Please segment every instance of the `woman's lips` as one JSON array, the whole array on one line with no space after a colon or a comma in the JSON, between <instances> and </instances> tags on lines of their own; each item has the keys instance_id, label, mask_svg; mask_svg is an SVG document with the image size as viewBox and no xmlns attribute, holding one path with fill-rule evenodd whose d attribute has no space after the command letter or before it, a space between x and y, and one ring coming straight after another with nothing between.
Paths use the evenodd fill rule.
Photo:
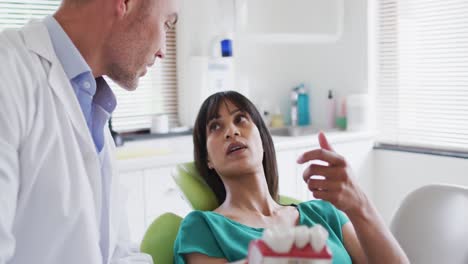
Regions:
<instances>
[{"instance_id":1,"label":"woman's lips","mask_svg":"<svg viewBox=\"0 0 468 264\"><path fill-rule=\"evenodd\" d=\"M235 155L243 153L245 150L246 152L246 148L244 147L245 148L240 148L227 153L227 155Z\"/></svg>"},{"instance_id":2,"label":"woman's lips","mask_svg":"<svg viewBox=\"0 0 468 264\"><path fill-rule=\"evenodd\" d=\"M228 147L226 151L226 155L228 155L236 153L240 153L244 151L247 147L246 145L240 142L232 142Z\"/></svg>"}]
</instances>

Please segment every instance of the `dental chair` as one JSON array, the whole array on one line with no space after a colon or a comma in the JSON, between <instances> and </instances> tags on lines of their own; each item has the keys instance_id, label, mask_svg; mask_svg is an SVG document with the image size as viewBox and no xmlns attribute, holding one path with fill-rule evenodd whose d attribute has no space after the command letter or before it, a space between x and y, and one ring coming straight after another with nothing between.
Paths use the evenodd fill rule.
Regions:
<instances>
[{"instance_id":1,"label":"dental chair","mask_svg":"<svg viewBox=\"0 0 468 264\"><path fill-rule=\"evenodd\" d=\"M459 264L468 264L468 188L460 186L435 184L422 187L410 193L403 201L396 213L391 223L390 227L392 232L406 253L409 259L412 264L438 264L442 263Z\"/></svg>"},{"instance_id":2,"label":"dental chair","mask_svg":"<svg viewBox=\"0 0 468 264\"><path fill-rule=\"evenodd\" d=\"M165 213L155 219L146 231L140 247L141 251L152 256L154 264L169 264L173 263L173 249L178 230L183 218L173 213ZM172 176L177 185L181 191L184 198L191 206L195 210L211 211L219 206L218 202L214 193L199 174L193 162L178 164ZM280 196L280 204L297 204L301 201L285 196Z\"/></svg>"}]
</instances>

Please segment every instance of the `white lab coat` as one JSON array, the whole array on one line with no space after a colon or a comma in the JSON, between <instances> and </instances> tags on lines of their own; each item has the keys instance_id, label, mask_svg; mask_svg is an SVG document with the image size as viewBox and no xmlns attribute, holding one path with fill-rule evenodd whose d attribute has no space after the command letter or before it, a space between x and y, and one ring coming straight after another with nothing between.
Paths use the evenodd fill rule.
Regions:
<instances>
[{"instance_id":1,"label":"white lab coat","mask_svg":"<svg viewBox=\"0 0 468 264\"><path fill-rule=\"evenodd\" d=\"M86 264L103 263L99 245L100 234L101 200L102 191L100 162L94 144L75 94L65 73L54 52L47 29L42 22L32 22L20 30L0 32L0 264ZM129 247L127 222L124 212L124 204L118 182L117 173L113 167L110 204L110 231L109 264L140 263L152 263L151 258ZM105 147L114 161L114 146L109 132L107 130Z\"/></svg>"}]
</instances>

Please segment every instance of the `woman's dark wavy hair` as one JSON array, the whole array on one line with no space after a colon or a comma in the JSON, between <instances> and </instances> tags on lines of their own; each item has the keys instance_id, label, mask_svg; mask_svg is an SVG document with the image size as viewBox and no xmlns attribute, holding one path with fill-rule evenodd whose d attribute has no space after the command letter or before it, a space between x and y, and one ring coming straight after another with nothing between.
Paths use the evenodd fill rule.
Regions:
<instances>
[{"instance_id":1,"label":"woman's dark wavy hair","mask_svg":"<svg viewBox=\"0 0 468 264\"><path fill-rule=\"evenodd\" d=\"M278 201L278 175L275 150L271 136L268 129L263 120L261 115L251 101L239 93L232 91L226 91L214 94L207 98L203 103L199 111L194 127L193 135L194 147L194 156L196 168L205 181L214 192L218 200L219 204L223 203L226 197L226 189L220 177L215 170L210 170L208 167L207 136L206 130L209 121L217 116L220 107L222 103L230 102L243 111L249 114L252 120L259 130L263 146L264 154L262 162L267 183L270 194L275 201Z\"/></svg>"}]
</instances>

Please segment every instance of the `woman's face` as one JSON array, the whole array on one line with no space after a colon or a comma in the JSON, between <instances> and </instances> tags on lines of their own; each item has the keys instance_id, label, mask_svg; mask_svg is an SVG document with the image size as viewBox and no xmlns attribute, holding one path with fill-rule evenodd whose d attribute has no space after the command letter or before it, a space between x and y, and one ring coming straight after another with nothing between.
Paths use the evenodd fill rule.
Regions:
<instances>
[{"instance_id":1,"label":"woman's face","mask_svg":"<svg viewBox=\"0 0 468 264\"><path fill-rule=\"evenodd\" d=\"M206 127L208 159L208 167L215 170L220 176L227 177L234 175L255 172L259 170L263 171L262 161L264 156L261 138L257 127L248 113L242 111L236 106L229 101L224 101L220 106L217 116L209 121Z\"/></svg>"}]
</instances>

